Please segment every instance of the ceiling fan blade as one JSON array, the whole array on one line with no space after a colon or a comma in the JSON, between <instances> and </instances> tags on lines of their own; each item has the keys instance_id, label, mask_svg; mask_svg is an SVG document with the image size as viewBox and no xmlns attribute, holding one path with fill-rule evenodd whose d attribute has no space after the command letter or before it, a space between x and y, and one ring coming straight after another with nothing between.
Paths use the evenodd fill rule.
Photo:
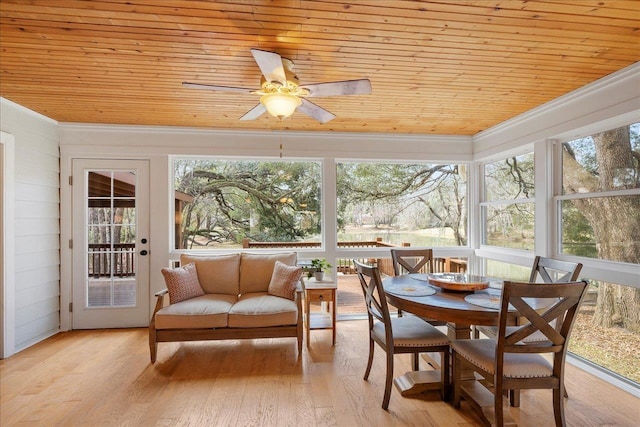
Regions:
<instances>
[{"instance_id":1,"label":"ceiling fan blade","mask_svg":"<svg viewBox=\"0 0 640 427\"><path fill-rule=\"evenodd\" d=\"M221 86L202 84L193 83L187 82L183 82L182 85L184 87L197 89L214 90L212 91L231 92L250 93L254 90L250 89L237 87Z\"/></svg>"},{"instance_id":2,"label":"ceiling fan blade","mask_svg":"<svg viewBox=\"0 0 640 427\"><path fill-rule=\"evenodd\" d=\"M315 119L323 124L337 117L332 113L309 101L301 97L302 103L297 109L299 111Z\"/></svg>"},{"instance_id":3,"label":"ceiling fan blade","mask_svg":"<svg viewBox=\"0 0 640 427\"><path fill-rule=\"evenodd\" d=\"M267 111L265 106L261 103L259 103L254 107L242 116L239 120L245 121L248 120L253 120L257 118Z\"/></svg>"},{"instance_id":4,"label":"ceiling fan blade","mask_svg":"<svg viewBox=\"0 0 640 427\"><path fill-rule=\"evenodd\" d=\"M256 49L251 49L251 52L263 75L268 82L278 82L284 85L286 82L286 76L281 56L277 53Z\"/></svg>"},{"instance_id":5,"label":"ceiling fan blade","mask_svg":"<svg viewBox=\"0 0 640 427\"><path fill-rule=\"evenodd\" d=\"M371 94L371 84L369 79L360 79L356 80L351 80L322 83L300 86L300 87L309 91L308 97L320 97L346 95Z\"/></svg>"}]
</instances>

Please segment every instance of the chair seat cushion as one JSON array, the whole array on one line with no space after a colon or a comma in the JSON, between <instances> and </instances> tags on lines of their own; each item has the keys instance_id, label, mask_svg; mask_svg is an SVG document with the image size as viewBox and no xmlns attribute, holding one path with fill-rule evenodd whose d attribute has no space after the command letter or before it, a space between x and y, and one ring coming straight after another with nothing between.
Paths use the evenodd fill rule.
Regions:
<instances>
[{"instance_id":1,"label":"chair seat cushion","mask_svg":"<svg viewBox=\"0 0 640 427\"><path fill-rule=\"evenodd\" d=\"M449 345L449 337L430 324L420 318L413 316L405 316L398 318L392 318L391 321L394 340L394 346L408 347ZM385 342L385 325L381 322L376 322L372 330L376 337L383 342Z\"/></svg>"},{"instance_id":2,"label":"chair seat cushion","mask_svg":"<svg viewBox=\"0 0 640 427\"><path fill-rule=\"evenodd\" d=\"M541 355L537 354L513 353L505 353L504 358L504 377L513 378L538 378L551 377L553 374L551 363ZM473 339L471 340L455 340L451 341L451 345L454 351L471 363L476 366L491 374L495 374L494 364L496 349L496 340L492 339Z\"/></svg>"},{"instance_id":3,"label":"chair seat cushion","mask_svg":"<svg viewBox=\"0 0 640 427\"><path fill-rule=\"evenodd\" d=\"M228 326L238 328L268 327L272 326L297 325L298 313L297 306L295 302L285 298L269 295L265 292L243 294L239 299L238 302L234 304L229 313Z\"/></svg>"},{"instance_id":4,"label":"chair seat cushion","mask_svg":"<svg viewBox=\"0 0 640 427\"><path fill-rule=\"evenodd\" d=\"M225 327L228 325L228 315L229 311L238 298L235 296L224 294L206 294L201 296L182 301L165 307L161 309L156 313L155 322L156 329L189 329Z\"/></svg>"}]
</instances>

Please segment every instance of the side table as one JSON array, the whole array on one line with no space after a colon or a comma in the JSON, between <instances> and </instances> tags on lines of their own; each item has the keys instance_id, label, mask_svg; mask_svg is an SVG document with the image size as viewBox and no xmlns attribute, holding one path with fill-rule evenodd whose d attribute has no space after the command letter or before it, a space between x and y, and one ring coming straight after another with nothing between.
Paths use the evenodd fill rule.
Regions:
<instances>
[{"instance_id":1,"label":"side table","mask_svg":"<svg viewBox=\"0 0 640 427\"><path fill-rule=\"evenodd\" d=\"M307 339L307 346L309 346L310 340L310 330L325 329L332 329L332 344L335 345L336 339L336 295L337 285L332 281L328 279L320 282L315 280L315 278L305 279L305 319ZM313 302L323 302L321 311L311 313L309 305Z\"/></svg>"}]
</instances>

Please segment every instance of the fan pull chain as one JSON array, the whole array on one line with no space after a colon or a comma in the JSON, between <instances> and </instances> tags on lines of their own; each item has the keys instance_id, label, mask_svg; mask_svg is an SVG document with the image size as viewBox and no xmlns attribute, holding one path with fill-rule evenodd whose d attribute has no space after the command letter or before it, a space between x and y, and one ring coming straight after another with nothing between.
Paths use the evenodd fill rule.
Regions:
<instances>
[{"instance_id":1,"label":"fan pull chain","mask_svg":"<svg viewBox=\"0 0 640 427\"><path fill-rule=\"evenodd\" d=\"M280 150L279 157L282 158L283 156L283 145L281 142L279 146Z\"/></svg>"}]
</instances>

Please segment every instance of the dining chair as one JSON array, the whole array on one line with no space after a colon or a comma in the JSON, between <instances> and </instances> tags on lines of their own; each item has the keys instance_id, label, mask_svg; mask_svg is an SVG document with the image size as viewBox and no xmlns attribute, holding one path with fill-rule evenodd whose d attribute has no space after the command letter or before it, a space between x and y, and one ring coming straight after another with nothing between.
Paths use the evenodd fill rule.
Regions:
<instances>
[{"instance_id":1,"label":"dining chair","mask_svg":"<svg viewBox=\"0 0 640 427\"><path fill-rule=\"evenodd\" d=\"M578 309L589 284L585 281L540 284L505 281L503 286L497 339L479 339L455 340L451 341L454 379L454 407L459 408L462 397L492 425L502 426L504 422L503 394L510 390L533 389L552 389L554 413L556 426L565 426L564 405L564 368L568 342ZM528 323L512 328L506 327L510 304ZM549 298L555 301L540 314L529 304L527 298ZM483 377L487 384L471 379L462 378L463 369L470 369ZM487 399L487 389L493 396L493 418L484 416L491 411ZM538 341L526 341L529 336L541 333L545 339ZM551 361L542 354L552 355ZM552 325L555 320L556 328Z\"/></svg>"},{"instance_id":2,"label":"dining chair","mask_svg":"<svg viewBox=\"0 0 640 427\"><path fill-rule=\"evenodd\" d=\"M369 353L367 365L364 376L364 380L368 379L372 366L375 344L381 347L386 353L386 374L385 387L382 408L387 410L390 401L391 387L393 381L394 359L395 354L410 353L413 357L413 369L417 371L418 354L422 352L440 352L442 361L440 388L442 400L446 398L449 386L449 337L435 327L416 316L410 316L391 318L379 271L377 267L367 265L354 260L356 270L363 292L368 315L369 333Z\"/></svg>"},{"instance_id":3,"label":"dining chair","mask_svg":"<svg viewBox=\"0 0 640 427\"><path fill-rule=\"evenodd\" d=\"M435 262L432 249L405 248L390 249L394 272L396 276L403 274L424 273L434 273ZM423 319L435 326L445 326L446 322L433 319ZM398 316L400 317L404 314L398 309Z\"/></svg>"},{"instance_id":4,"label":"dining chair","mask_svg":"<svg viewBox=\"0 0 640 427\"><path fill-rule=\"evenodd\" d=\"M530 283L565 283L577 280L583 265L579 263L557 260L536 255L532 268L529 280ZM479 338L479 334L481 333L489 338L497 338L497 327L493 326L474 326L474 338ZM520 403L520 396L517 390L510 391L510 402L512 406L518 407ZM536 333L528 337L526 341L531 342L544 340L546 338L540 333ZM569 397L565 388L564 393L565 397ZM516 327L507 327L507 329L512 328Z\"/></svg>"}]
</instances>

